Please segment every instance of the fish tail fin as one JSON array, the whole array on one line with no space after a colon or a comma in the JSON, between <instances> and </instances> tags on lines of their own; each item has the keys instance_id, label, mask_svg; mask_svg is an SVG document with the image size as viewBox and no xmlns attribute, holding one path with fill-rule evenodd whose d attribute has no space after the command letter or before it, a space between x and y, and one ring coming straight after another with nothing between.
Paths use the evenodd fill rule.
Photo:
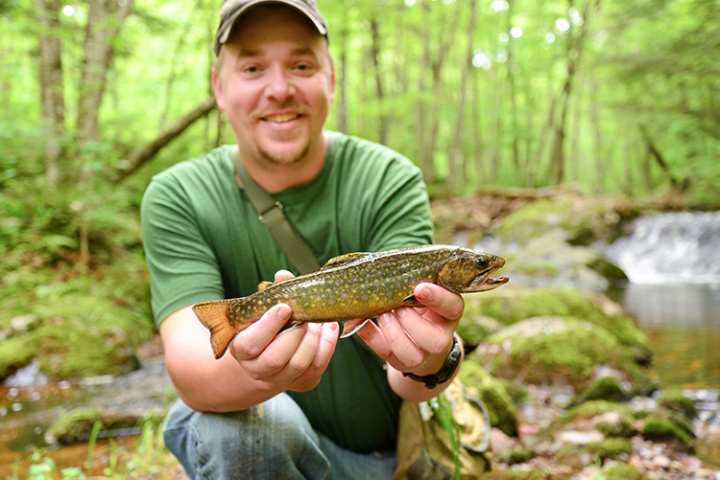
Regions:
<instances>
[{"instance_id":1,"label":"fish tail fin","mask_svg":"<svg viewBox=\"0 0 720 480\"><path fill-rule=\"evenodd\" d=\"M195 314L200 321L211 332L211 341L212 349L216 359L220 358L224 354L235 335L247 327L251 323L244 324L231 321L229 314L229 307L231 302L237 302L238 299L224 300L212 301L195 304L192 309Z\"/></svg>"}]
</instances>

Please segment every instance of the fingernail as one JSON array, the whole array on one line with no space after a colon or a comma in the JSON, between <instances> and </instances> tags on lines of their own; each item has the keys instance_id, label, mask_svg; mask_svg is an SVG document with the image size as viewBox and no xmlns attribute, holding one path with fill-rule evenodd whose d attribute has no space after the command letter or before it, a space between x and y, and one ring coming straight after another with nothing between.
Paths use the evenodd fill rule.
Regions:
<instances>
[{"instance_id":1,"label":"fingernail","mask_svg":"<svg viewBox=\"0 0 720 480\"><path fill-rule=\"evenodd\" d=\"M275 307L275 313L278 317L283 318L287 318L290 314L290 309L287 305L281 304L280 304Z\"/></svg>"},{"instance_id":2,"label":"fingernail","mask_svg":"<svg viewBox=\"0 0 720 480\"><path fill-rule=\"evenodd\" d=\"M424 300L431 300L432 296L432 290L428 287L424 285L420 285L422 286L418 287L417 296Z\"/></svg>"}]
</instances>

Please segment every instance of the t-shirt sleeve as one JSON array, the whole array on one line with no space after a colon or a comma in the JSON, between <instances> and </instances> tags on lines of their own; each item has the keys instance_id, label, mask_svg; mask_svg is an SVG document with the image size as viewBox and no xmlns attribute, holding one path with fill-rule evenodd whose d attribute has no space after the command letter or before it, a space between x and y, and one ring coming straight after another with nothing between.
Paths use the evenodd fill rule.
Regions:
<instances>
[{"instance_id":1,"label":"t-shirt sleeve","mask_svg":"<svg viewBox=\"0 0 720 480\"><path fill-rule=\"evenodd\" d=\"M399 156L390 161L376 178L377 184L372 197L371 219L367 233L368 251L378 251L404 247L432 244L433 238L432 222L428 195L420 170L404 157Z\"/></svg>"},{"instance_id":2,"label":"t-shirt sleeve","mask_svg":"<svg viewBox=\"0 0 720 480\"><path fill-rule=\"evenodd\" d=\"M141 221L145 254L150 276L151 298L153 315L156 325L160 325L163 320L176 311L199 301L221 299L224 295L220 271L216 257L207 241L203 236L191 201L176 178L166 175L152 180L144 195L141 207Z\"/></svg>"}]
</instances>

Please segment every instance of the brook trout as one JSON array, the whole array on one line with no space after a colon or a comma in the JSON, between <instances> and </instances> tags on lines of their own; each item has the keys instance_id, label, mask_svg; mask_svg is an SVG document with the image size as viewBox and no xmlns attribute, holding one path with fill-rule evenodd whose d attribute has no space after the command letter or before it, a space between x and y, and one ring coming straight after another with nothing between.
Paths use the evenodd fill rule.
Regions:
<instances>
[{"instance_id":1,"label":"brook trout","mask_svg":"<svg viewBox=\"0 0 720 480\"><path fill-rule=\"evenodd\" d=\"M493 289L507 282L509 278L492 276L506 263L502 257L453 246L433 245L370 253L351 253L333 258L317 271L266 287L246 297L200 303L191 307L198 318L211 333L211 342L215 358L221 358L234 336L258 319L266 310L279 303L287 304L292 310L291 325L303 322L328 322L372 317L402 306L422 306L413 295L414 287L423 282L434 283L456 293L480 292Z\"/></svg>"}]
</instances>

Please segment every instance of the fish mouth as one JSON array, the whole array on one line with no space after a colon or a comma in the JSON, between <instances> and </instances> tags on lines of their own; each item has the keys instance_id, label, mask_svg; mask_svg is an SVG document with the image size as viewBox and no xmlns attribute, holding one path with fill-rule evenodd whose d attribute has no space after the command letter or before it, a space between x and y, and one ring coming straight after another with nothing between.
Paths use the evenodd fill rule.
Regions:
<instances>
[{"instance_id":1,"label":"fish mouth","mask_svg":"<svg viewBox=\"0 0 720 480\"><path fill-rule=\"evenodd\" d=\"M510 278L504 275L496 276L497 272L505 265L505 260L500 257L494 257L489 266L478 274L467 287L464 291L467 292L480 292L494 289L508 282Z\"/></svg>"}]
</instances>

